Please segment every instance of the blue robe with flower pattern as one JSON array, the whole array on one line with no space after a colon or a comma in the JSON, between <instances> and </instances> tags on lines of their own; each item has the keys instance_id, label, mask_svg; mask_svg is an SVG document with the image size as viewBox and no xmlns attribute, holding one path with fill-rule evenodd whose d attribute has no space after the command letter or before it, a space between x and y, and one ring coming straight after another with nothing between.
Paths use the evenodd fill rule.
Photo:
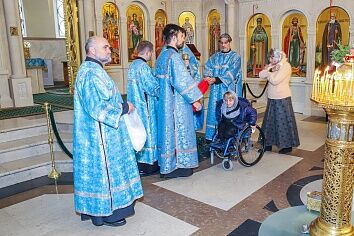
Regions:
<instances>
[{"instance_id":1,"label":"blue robe with flower pattern","mask_svg":"<svg viewBox=\"0 0 354 236\"><path fill-rule=\"evenodd\" d=\"M73 164L74 186L74 199L75 209L78 213L87 214L93 216L111 216L114 210L123 208L129 206L137 199L143 196L143 192L140 178L134 151L131 144L124 121L121 116L123 100L113 81L102 67L97 63L89 61L85 61L81 65L76 78L74 94L74 118L73 141Z\"/></svg>"},{"instance_id":2,"label":"blue robe with flower pattern","mask_svg":"<svg viewBox=\"0 0 354 236\"><path fill-rule=\"evenodd\" d=\"M221 52L217 52L211 56L208 60L205 65L204 72L204 77L208 77L208 76L213 78L217 77L223 82L219 84L211 84L210 89L208 107L207 117L206 122L206 139L211 141L215 133L215 128L217 124L216 117L216 104L218 100L222 99L225 92L229 90L236 92L238 96L242 96L242 83L241 60L240 55L233 51L226 52L228 53Z\"/></svg>"},{"instance_id":3,"label":"blue robe with flower pattern","mask_svg":"<svg viewBox=\"0 0 354 236\"><path fill-rule=\"evenodd\" d=\"M142 120L146 130L147 136L146 142L142 150L136 153L137 161L141 163L152 164L157 160L157 122L156 117L158 97L159 88L159 84L157 78L153 74L152 70L146 62L139 58L132 62L129 68L128 74L127 93L127 100L132 103L135 107L137 112Z\"/></svg>"},{"instance_id":4,"label":"blue robe with flower pattern","mask_svg":"<svg viewBox=\"0 0 354 236\"><path fill-rule=\"evenodd\" d=\"M192 103L203 97L198 87L198 82L193 79L187 70L180 54L170 46L162 50L156 62L155 67L156 76L159 80L160 87L158 109L158 133L157 137L159 153L159 157L158 162L160 166L160 170L161 174L166 174L170 173L178 168L194 168L198 166L198 157L196 139L193 118Z\"/></svg>"},{"instance_id":5,"label":"blue robe with flower pattern","mask_svg":"<svg viewBox=\"0 0 354 236\"><path fill-rule=\"evenodd\" d=\"M183 48L179 50L179 53L182 54L188 54L189 56L189 71L193 79L199 83L200 81L201 83L201 77L199 73L199 63L197 59L193 53L190 49L185 43L183 47ZM195 130L200 130L203 128L204 122L204 106L201 111L195 112L193 112L194 120ZM203 105L203 101L201 101L202 103Z\"/></svg>"}]
</instances>

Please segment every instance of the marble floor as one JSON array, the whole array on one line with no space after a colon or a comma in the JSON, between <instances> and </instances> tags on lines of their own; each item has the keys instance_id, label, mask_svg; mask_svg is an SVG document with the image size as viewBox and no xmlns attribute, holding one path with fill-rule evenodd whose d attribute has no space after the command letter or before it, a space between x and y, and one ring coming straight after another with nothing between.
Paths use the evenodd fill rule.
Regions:
<instances>
[{"instance_id":1,"label":"marble floor","mask_svg":"<svg viewBox=\"0 0 354 236\"><path fill-rule=\"evenodd\" d=\"M303 205L306 200L306 192L320 189L322 179L325 132L326 124L324 118L314 117L307 117L297 113L296 117L299 130L301 145L288 155L278 154L275 150L266 153L260 162L253 167L244 167L234 162L234 170L226 171L221 168L219 160L212 166L209 158L201 158L200 166L192 177L169 180L160 179L159 175L143 177L144 197L136 203L136 215L127 219L126 226L113 228L108 226L95 227L87 221L81 222L79 216L73 211L73 189L70 172L67 176L68 181L64 181L57 186L51 184L34 188L30 190L0 199L0 235L139 235L235 235L240 236L257 235L262 222L269 216L278 211L289 207ZM15 126L9 121L0 123L2 129ZM62 113L60 119L71 119L71 113ZM37 118L42 121L43 117L34 117L28 122L34 122Z\"/></svg>"}]
</instances>

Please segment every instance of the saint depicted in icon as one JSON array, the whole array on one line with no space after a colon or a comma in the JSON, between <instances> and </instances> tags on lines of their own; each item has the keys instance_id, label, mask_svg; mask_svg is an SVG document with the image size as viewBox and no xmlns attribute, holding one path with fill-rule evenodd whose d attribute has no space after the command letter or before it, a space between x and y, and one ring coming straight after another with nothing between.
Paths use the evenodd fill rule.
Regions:
<instances>
[{"instance_id":1,"label":"saint depicted in icon","mask_svg":"<svg viewBox=\"0 0 354 236\"><path fill-rule=\"evenodd\" d=\"M209 56L213 55L217 50L218 52L218 42L220 35L220 25L215 15L212 19L212 21L209 30L209 35L210 45L209 52Z\"/></svg>"},{"instance_id":2,"label":"saint depicted in icon","mask_svg":"<svg viewBox=\"0 0 354 236\"><path fill-rule=\"evenodd\" d=\"M292 24L287 31L286 35L284 39L284 51L286 54L288 58L289 63L291 64L293 73L295 73L299 75L301 67L301 66L304 62L305 47L305 43L303 37L300 26L298 21L299 21L297 17L293 17L292 20Z\"/></svg>"},{"instance_id":3,"label":"saint depicted in icon","mask_svg":"<svg viewBox=\"0 0 354 236\"><path fill-rule=\"evenodd\" d=\"M142 32L141 25L137 18L137 16L134 12L132 15L132 19L129 25L129 29L131 33L132 47L134 50L140 41L142 37Z\"/></svg>"},{"instance_id":4,"label":"saint depicted in icon","mask_svg":"<svg viewBox=\"0 0 354 236\"><path fill-rule=\"evenodd\" d=\"M158 17L155 26L155 42L156 52L156 56L157 58L164 44L163 37L163 30L165 26L165 25L162 18L160 17Z\"/></svg>"},{"instance_id":5,"label":"saint depicted in icon","mask_svg":"<svg viewBox=\"0 0 354 236\"><path fill-rule=\"evenodd\" d=\"M266 32L263 26L262 25L262 18L257 18L257 25L252 34L250 42L250 56L248 66L248 72L249 70L251 72L251 76L256 77L258 77L259 72L263 69L266 64L268 64L268 37Z\"/></svg>"},{"instance_id":6,"label":"saint depicted in icon","mask_svg":"<svg viewBox=\"0 0 354 236\"><path fill-rule=\"evenodd\" d=\"M331 57L331 53L333 50L338 48L337 44L341 41L342 37L341 25L340 24L336 19L336 14L332 11L330 15L330 19L327 23L324 29L322 40L322 64L325 65L331 65L332 62Z\"/></svg>"},{"instance_id":7,"label":"saint depicted in icon","mask_svg":"<svg viewBox=\"0 0 354 236\"><path fill-rule=\"evenodd\" d=\"M186 36L185 43L188 44L194 44L194 30L192 25L189 21L189 17L186 17L185 20L184 24L182 26L186 31Z\"/></svg>"},{"instance_id":8,"label":"saint depicted in icon","mask_svg":"<svg viewBox=\"0 0 354 236\"><path fill-rule=\"evenodd\" d=\"M119 21L119 15L118 10L115 4L111 3L106 3L103 8L103 20L102 18L103 37L106 38L111 47L112 55L112 61L108 64L120 64L120 42Z\"/></svg>"}]
</instances>

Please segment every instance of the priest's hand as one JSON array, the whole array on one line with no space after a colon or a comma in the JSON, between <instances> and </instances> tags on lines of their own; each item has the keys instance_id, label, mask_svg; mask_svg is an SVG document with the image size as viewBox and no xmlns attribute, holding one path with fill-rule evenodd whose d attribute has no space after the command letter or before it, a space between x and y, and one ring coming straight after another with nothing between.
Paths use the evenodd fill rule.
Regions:
<instances>
[{"instance_id":1,"label":"priest's hand","mask_svg":"<svg viewBox=\"0 0 354 236\"><path fill-rule=\"evenodd\" d=\"M129 107L128 114L129 114L135 110L135 108L133 104L129 102L127 102Z\"/></svg>"},{"instance_id":2,"label":"priest's hand","mask_svg":"<svg viewBox=\"0 0 354 236\"><path fill-rule=\"evenodd\" d=\"M207 80L209 85L213 84L217 81L216 80L215 78L207 77L206 80Z\"/></svg>"},{"instance_id":3,"label":"priest's hand","mask_svg":"<svg viewBox=\"0 0 354 236\"><path fill-rule=\"evenodd\" d=\"M197 101L192 104L196 111L200 111L202 108L202 104L198 101Z\"/></svg>"}]
</instances>

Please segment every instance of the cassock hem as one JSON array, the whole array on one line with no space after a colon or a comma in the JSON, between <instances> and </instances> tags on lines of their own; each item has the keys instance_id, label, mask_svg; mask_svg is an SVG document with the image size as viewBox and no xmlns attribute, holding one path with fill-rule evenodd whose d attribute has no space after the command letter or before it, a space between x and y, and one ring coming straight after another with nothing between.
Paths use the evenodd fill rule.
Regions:
<instances>
[{"instance_id":1,"label":"cassock hem","mask_svg":"<svg viewBox=\"0 0 354 236\"><path fill-rule=\"evenodd\" d=\"M78 214L82 214L98 217L106 217L112 215L113 211L120 209L124 208L131 205L138 199L144 196L142 195L144 194L141 194L137 196L132 200L130 201L126 204L119 207L119 208L117 207L113 209L112 208L112 212L108 213L92 213L92 212L76 210L76 211Z\"/></svg>"}]
</instances>

